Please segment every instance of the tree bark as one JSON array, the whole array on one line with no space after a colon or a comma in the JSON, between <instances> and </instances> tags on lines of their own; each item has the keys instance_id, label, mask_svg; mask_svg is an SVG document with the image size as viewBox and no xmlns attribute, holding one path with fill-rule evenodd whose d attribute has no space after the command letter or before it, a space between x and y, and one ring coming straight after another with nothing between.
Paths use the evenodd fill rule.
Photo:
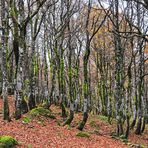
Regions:
<instances>
[{"instance_id":1,"label":"tree bark","mask_svg":"<svg viewBox=\"0 0 148 148\"><path fill-rule=\"evenodd\" d=\"M8 96L8 74L7 65L6 61L7 63L6 48L6 27L5 29L6 25L6 13L5 8L6 10L5 0L1 0L1 15L2 31L1 41L2 59L2 75L3 81L2 90L3 106L3 119L9 121L10 121L9 111Z\"/></svg>"}]
</instances>

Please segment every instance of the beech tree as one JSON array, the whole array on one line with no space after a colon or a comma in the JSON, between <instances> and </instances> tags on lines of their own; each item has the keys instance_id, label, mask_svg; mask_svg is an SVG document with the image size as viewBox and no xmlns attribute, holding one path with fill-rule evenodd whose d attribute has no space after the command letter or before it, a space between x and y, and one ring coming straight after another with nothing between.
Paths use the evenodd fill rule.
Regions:
<instances>
[{"instance_id":1,"label":"beech tree","mask_svg":"<svg viewBox=\"0 0 148 148\"><path fill-rule=\"evenodd\" d=\"M6 23L6 10L5 12L6 5L5 0L1 0L1 27L0 29L2 33L1 34L1 43L2 59L2 80L3 78L2 90L3 106L3 119L6 120L10 121L9 112L8 96L8 74L7 59L7 54L6 56L7 49L6 38L8 37L6 33L6 27L8 27Z\"/></svg>"}]
</instances>

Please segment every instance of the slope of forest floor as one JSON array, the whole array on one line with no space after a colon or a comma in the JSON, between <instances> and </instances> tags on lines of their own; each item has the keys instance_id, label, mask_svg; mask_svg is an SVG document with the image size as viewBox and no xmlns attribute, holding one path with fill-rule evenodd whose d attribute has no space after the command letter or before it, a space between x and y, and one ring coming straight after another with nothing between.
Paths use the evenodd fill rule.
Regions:
<instances>
[{"instance_id":1,"label":"slope of forest floor","mask_svg":"<svg viewBox=\"0 0 148 148\"><path fill-rule=\"evenodd\" d=\"M5 135L9 135L13 137L19 141L19 145L16 147L25 148L126 148L130 146L124 143L124 142L112 138L111 135L115 130L115 125L114 123L110 125L107 121L107 119L103 116L90 115L87 123L84 129L85 134L89 136L83 137L79 137L76 135L80 132L77 130L77 126L80 121L82 117L82 113L76 113L75 116L74 120L71 126L62 126L63 122L63 118L61 117L60 116L61 111L59 107L55 106L51 106L52 113L56 116L56 119L45 118L45 117L40 118L36 118L26 123L23 122L23 118L27 116L27 114L23 115L23 116L20 120L16 120L12 118L12 121L8 123L8 122L2 120L2 99L0 99L0 136ZM139 136L136 135L132 133L130 133L129 139L128 143L142 145L145 147L148 147L148 127L143 134ZM13 108L14 102L12 97L9 97L9 101L11 113L11 115L13 118Z\"/></svg>"}]
</instances>

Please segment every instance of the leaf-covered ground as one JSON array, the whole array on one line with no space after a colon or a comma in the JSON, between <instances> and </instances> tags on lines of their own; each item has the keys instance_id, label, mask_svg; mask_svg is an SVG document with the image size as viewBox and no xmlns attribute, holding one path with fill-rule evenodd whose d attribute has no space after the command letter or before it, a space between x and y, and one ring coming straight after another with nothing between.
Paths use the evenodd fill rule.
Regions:
<instances>
[{"instance_id":1,"label":"leaf-covered ground","mask_svg":"<svg viewBox=\"0 0 148 148\"><path fill-rule=\"evenodd\" d=\"M52 119L43 117L37 117L33 119L29 120L24 120L24 117L27 117L27 114L23 115L22 119L18 120L14 120L12 112L13 112L13 104L14 106L13 98L10 97L9 99L12 121L8 123L8 122L2 120L2 99L0 99L0 136L3 135L9 135L17 139L20 144L16 147L25 148L125 148L129 147L128 145L123 142L119 140L113 139L110 135L111 133L115 131L115 124L109 125L106 118L102 116L96 116L90 115L89 119L84 130L85 134L89 136L85 137L81 137L77 136L79 132L76 128L79 122L82 117L82 114L78 113L75 114L75 118L71 126L62 126L63 122L63 120L60 116L60 112L61 112L60 108L55 106L51 106L52 113L56 116L56 119ZM132 133L130 135L129 141L130 143L143 145L147 148L148 146L148 130L146 130L144 134L140 136L138 136Z\"/></svg>"}]
</instances>

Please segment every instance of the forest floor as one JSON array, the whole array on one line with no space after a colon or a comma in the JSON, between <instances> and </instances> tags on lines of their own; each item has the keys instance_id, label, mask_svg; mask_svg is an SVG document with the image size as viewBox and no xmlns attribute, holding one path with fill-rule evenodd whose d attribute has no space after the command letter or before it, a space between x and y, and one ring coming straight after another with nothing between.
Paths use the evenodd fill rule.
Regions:
<instances>
[{"instance_id":1,"label":"forest floor","mask_svg":"<svg viewBox=\"0 0 148 148\"><path fill-rule=\"evenodd\" d=\"M51 106L52 114L56 115L56 119L44 118L46 117L40 118L36 118L26 123L23 122L24 117L28 116L25 113L22 118L19 120L15 120L13 117L13 106L14 102L12 97L10 97L9 100L10 108L11 112L12 120L11 122L7 122L2 120L2 99L0 99L0 136L4 135L8 135L13 137L19 141L19 145L16 147L21 148L126 148L130 147L129 143L133 144L137 144L137 146L132 145L132 147L136 147L138 148L138 145L141 145L147 148L148 146L148 128L147 126L145 131L142 135L138 136L133 133L130 133L128 144L123 142L123 141L112 138L111 133L115 132L115 125L114 121L111 125L107 122L107 118L103 116L89 115L89 118L87 123L84 129L85 137L80 137L76 134L81 133L78 129L77 131L77 126L80 121L81 118L82 120L82 114L80 113L76 113L75 116L74 121L73 121L71 126L61 126L64 122L62 117L60 117L61 113L61 111L59 107L55 106Z\"/></svg>"}]
</instances>

